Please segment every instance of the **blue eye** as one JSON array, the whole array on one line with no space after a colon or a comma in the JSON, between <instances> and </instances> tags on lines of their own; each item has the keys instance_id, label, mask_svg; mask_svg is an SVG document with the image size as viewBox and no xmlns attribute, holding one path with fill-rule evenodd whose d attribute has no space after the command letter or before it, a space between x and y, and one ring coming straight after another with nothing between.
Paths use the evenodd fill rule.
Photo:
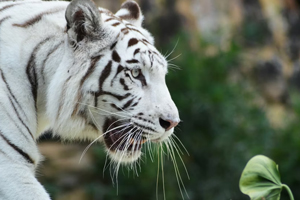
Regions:
<instances>
[{"instance_id":1,"label":"blue eye","mask_svg":"<svg viewBox=\"0 0 300 200\"><path fill-rule=\"evenodd\" d=\"M141 73L139 69L133 69L132 68L131 73L134 78L137 78L140 74Z\"/></svg>"}]
</instances>

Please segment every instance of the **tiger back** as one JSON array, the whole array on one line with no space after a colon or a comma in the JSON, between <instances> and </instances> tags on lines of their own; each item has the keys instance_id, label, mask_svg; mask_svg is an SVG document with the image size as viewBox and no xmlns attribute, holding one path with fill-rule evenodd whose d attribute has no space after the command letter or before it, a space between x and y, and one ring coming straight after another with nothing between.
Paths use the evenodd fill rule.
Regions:
<instances>
[{"instance_id":1,"label":"tiger back","mask_svg":"<svg viewBox=\"0 0 300 200\"><path fill-rule=\"evenodd\" d=\"M90 0L74 0L70 3L56 1L50 2L34 1L0 2L0 186L0 199L35 199L39 200L50 199L48 194L35 177L35 171L42 159L37 146L37 140L46 130L67 140L88 140L92 142L102 142L111 160L118 166L122 163L134 163L142 156L141 149L145 143L168 143L169 139L180 120L176 106L172 100L165 82L165 76L167 72L167 61L156 49L154 45L154 39L148 31L142 27L143 16L137 3L133 1L125 1L118 12L114 14L104 8L99 8Z\"/></svg>"}]
</instances>

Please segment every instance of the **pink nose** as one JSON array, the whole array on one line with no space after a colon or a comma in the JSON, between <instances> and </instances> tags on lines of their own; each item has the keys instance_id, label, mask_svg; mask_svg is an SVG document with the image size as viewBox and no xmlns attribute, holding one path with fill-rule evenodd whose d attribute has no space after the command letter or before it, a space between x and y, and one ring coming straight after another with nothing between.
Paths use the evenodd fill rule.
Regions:
<instances>
[{"instance_id":1,"label":"pink nose","mask_svg":"<svg viewBox=\"0 0 300 200\"><path fill-rule=\"evenodd\" d=\"M177 122L170 120L165 120L161 118L159 118L159 122L161 126L162 127L166 130L164 131L167 131L171 129L172 129L172 128L177 126L179 122Z\"/></svg>"}]
</instances>

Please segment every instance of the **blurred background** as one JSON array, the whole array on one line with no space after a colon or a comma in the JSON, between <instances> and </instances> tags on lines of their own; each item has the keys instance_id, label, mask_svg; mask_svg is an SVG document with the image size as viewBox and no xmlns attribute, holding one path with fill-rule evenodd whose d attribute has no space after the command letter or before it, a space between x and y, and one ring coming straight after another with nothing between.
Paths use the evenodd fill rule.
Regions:
<instances>
[{"instance_id":1,"label":"blurred background","mask_svg":"<svg viewBox=\"0 0 300 200\"><path fill-rule=\"evenodd\" d=\"M273 159L279 166L282 182L290 186L296 199L300 199L300 79L300 0L137 0L145 16L144 26L156 37L156 47L165 55L170 54L169 61L180 68L170 66L167 82L172 96L179 109L182 122L174 132L190 153L181 155L190 176L189 180L178 155L177 164L190 200L243 200L250 199L239 191L239 179L243 169L249 159L258 154L263 154ZM147 154L140 164L138 176L132 171L122 168L119 173L118 186L111 179L109 169L104 170L106 155L101 144L92 145L79 165L79 158L88 143L75 144L67 143L63 144L55 139L49 140L46 136L41 138L40 147L45 159L38 172L38 177L55 200L164 200L163 188L167 200L182 200L172 161L166 157L164 161L164 188L161 171L157 186L158 159L156 155L153 163ZM116 12L123 1L119 0L98 0L96 4ZM282 199L288 199L287 195L283 193ZM185 193L183 198L188 199Z\"/></svg>"}]
</instances>

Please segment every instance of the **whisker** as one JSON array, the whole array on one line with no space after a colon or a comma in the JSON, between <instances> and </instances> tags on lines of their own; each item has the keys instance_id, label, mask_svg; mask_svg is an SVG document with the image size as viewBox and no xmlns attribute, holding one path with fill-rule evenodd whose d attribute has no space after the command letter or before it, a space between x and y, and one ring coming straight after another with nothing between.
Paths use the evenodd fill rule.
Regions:
<instances>
[{"instance_id":1,"label":"whisker","mask_svg":"<svg viewBox=\"0 0 300 200\"><path fill-rule=\"evenodd\" d=\"M175 45L170 53L166 56L165 57L166 60L174 51L178 44L179 40L179 37Z\"/></svg>"},{"instance_id":2,"label":"whisker","mask_svg":"<svg viewBox=\"0 0 300 200\"><path fill-rule=\"evenodd\" d=\"M127 141L130 137L131 133L129 132L128 132L123 135L119 137L121 138L119 138L113 143L111 147L118 142L119 142L119 145L115 148L118 149L119 149L123 143L127 138ZM124 129L122 129L123 132L126 128L127 130L127 127ZM120 141L118 140L123 139ZM126 145L125 148L123 149L126 149ZM127 143L124 144L127 145Z\"/></svg>"},{"instance_id":3,"label":"whisker","mask_svg":"<svg viewBox=\"0 0 300 200\"><path fill-rule=\"evenodd\" d=\"M178 155L178 156L180 159L185 170L187 176L190 181L190 177L187 169L181 156L177 147L175 146L177 145L173 145L174 144L175 144L177 143L173 140L171 141L170 139L169 143L172 143L172 147L173 146L175 149Z\"/></svg>"},{"instance_id":4,"label":"whisker","mask_svg":"<svg viewBox=\"0 0 300 200\"><path fill-rule=\"evenodd\" d=\"M168 68L176 70L183 70L177 65L172 63L168 63Z\"/></svg>"},{"instance_id":5,"label":"whisker","mask_svg":"<svg viewBox=\"0 0 300 200\"><path fill-rule=\"evenodd\" d=\"M113 183L117 185L117 194L118 192L118 173L120 165L119 164L118 166L119 162L113 162L112 159L110 163L110 167L109 172L110 170L110 176ZM123 135L116 141L115 142L110 148L114 146L113 145L119 140L122 139L120 143L117 148L118 148L121 143L125 140L128 135L126 132L124 135ZM127 128L121 130L123 130L123 131ZM109 148L108 152L110 150ZM116 182L114 181L115 179L116 181ZM114 169L112 170L113 167ZM114 167L113 166L114 163Z\"/></svg>"},{"instance_id":6,"label":"whisker","mask_svg":"<svg viewBox=\"0 0 300 200\"><path fill-rule=\"evenodd\" d=\"M174 147L172 143L171 144L171 140L169 140L165 142L166 145L170 147L170 151L168 151L172 154L170 154L173 162L174 170L175 168L175 173L178 183L183 200L184 198L183 193L181 187L182 186L184 190L187 197L189 198L189 197L184 184L181 176L180 173L177 163L176 158L173 147ZM180 158L181 160L180 154L178 154ZM185 168L185 165L184 166Z\"/></svg>"},{"instance_id":7,"label":"whisker","mask_svg":"<svg viewBox=\"0 0 300 200\"><path fill-rule=\"evenodd\" d=\"M181 149L174 138L172 137L170 137L170 139L172 142L177 148L181 154L182 155L184 155L183 151Z\"/></svg>"},{"instance_id":8,"label":"whisker","mask_svg":"<svg viewBox=\"0 0 300 200\"><path fill-rule=\"evenodd\" d=\"M116 129L126 126L128 126L128 124L123 124L125 125L121 125L107 131L98 137L89 144L84 150L79 160L79 164L80 163L83 157L91 146L98 140L106 134Z\"/></svg>"},{"instance_id":9,"label":"whisker","mask_svg":"<svg viewBox=\"0 0 300 200\"><path fill-rule=\"evenodd\" d=\"M120 165L120 163L124 154L124 152L122 152L122 155L119 161L117 162L116 162L113 172L112 177L111 175L112 180L116 180L117 190L117 195L118 193L118 173ZM120 139L122 138L122 141L121 141L117 148L119 147L119 145L121 145L124 140L126 140L126 137L128 140L127 136L130 134L126 133L120 137L117 141L114 142L116 142ZM115 143L111 146L112 147Z\"/></svg>"},{"instance_id":10,"label":"whisker","mask_svg":"<svg viewBox=\"0 0 300 200\"><path fill-rule=\"evenodd\" d=\"M79 104L87 106L91 108L105 112L109 114L114 115L121 117L124 117L122 118L126 117L130 117L130 115L122 115L118 113L124 113L122 112L114 112L108 111L104 109L97 107L87 104L80 102L76 102Z\"/></svg>"},{"instance_id":11,"label":"whisker","mask_svg":"<svg viewBox=\"0 0 300 200\"><path fill-rule=\"evenodd\" d=\"M159 160L160 155L158 152L158 166L157 173L156 188L156 199L158 200L158 186L159 180L160 166L160 158Z\"/></svg>"},{"instance_id":12,"label":"whisker","mask_svg":"<svg viewBox=\"0 0 300 200\"><path fill-rule=\"evenodd\" d=\"M114 145L115 144L118 142L120 142L120 143L116 148L117 150L124 141L124 137L126 137L130 134L129 133L125 133L125 134L121 136L113 143L109 149L110 151L111 149ZM130 124L128 125L124 128L115 133L113 134L115 134L119 133L123 131L123 133L125 129L126 130ZM122 139L121 141L119 140Z\"/></svg>"},{"instance_id":13,"label":"whisker","mask_svg":"<svg viewBox=\"0 0 300 200\"><path fill-rule=\"evenodd\" d=\"M184 149L188 156L190 156L189 152L187 150L179 138L174 134L172 134L172 139L174 136L175 140L176 138L177 140L181 145Z\"/></svg>"},{"instance_id":14,"label":"whisker","mask_svg":"<svg viewBox=\"0 0 300 200\"><path fill-rule=\"evenodd\" d=\"M176 59L182 55L183 54L180 54L174 57L169 60L167 60L168 63Z\"/></svg>"},{"instance_id":15,"label":"whisker","mask_svg":"<svg viewBox=\"0 0 300 200\"><path fill-rule=\"evenodd\" d=\"M166 200L165 189L164 173L164 166L163 161L163 157L162 153L163 155L163 150L162 143L160 144L161 146L161 163L162 177L163 191L164 200Z\"/></svg>"},{"instance_id":16,"label":"whisker","mask_svg":"<svg viewBox=\"0 0 300 200\"><path fill-rule=\"evenodd\" d=\"M181 195L183 199L184 200L184 197L181 186L179 179L178 172L179 174L177 167L176 159L172 148L169 148L168 144L166 143L165 143L168 147L170 150L171 151L169 151L172 162L174 167L175 173L175 175L177 182Z\"/></svg>"},{"instance_id":17,"label":"whisker","mask_svg":"<svg viewBox=\"0 0 300 200\"><path fill-rule=\"evenodd\" d=\"M108 167L107 162L109 155L109 154L107 151L105 161L103 169L103 176L104 178L104 173L107 168Z\"/></svg>"}]
</instances>

